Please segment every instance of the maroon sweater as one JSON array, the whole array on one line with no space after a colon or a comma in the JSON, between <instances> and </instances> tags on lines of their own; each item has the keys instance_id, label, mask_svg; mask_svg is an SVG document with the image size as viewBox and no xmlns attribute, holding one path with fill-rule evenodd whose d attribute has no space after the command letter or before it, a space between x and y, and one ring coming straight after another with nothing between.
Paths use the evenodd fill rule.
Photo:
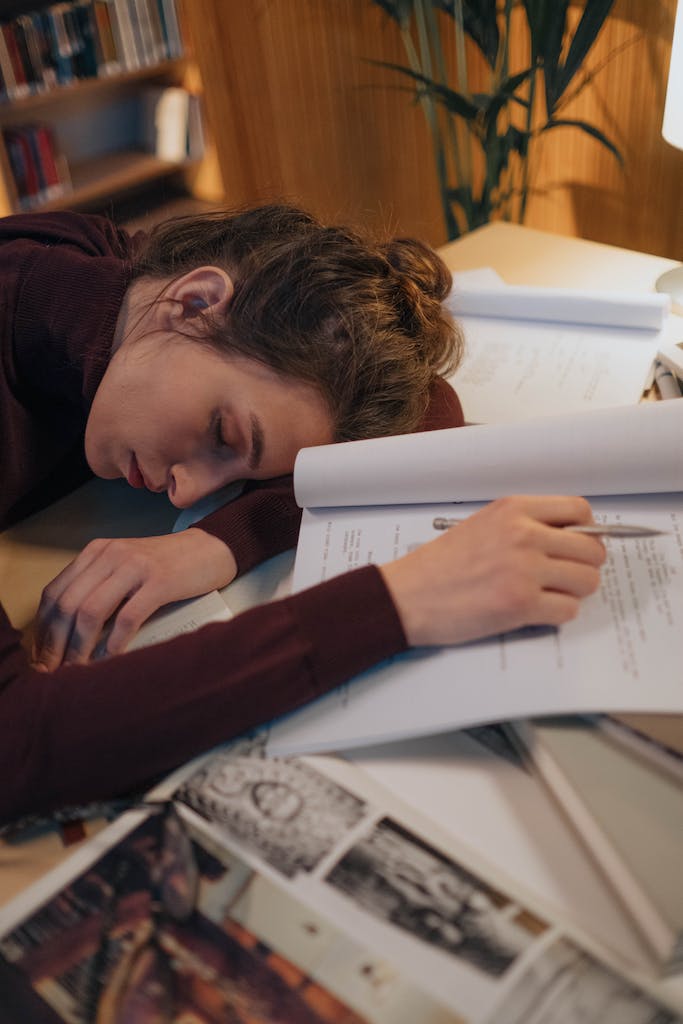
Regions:
<instances>
[{"instance_id":1,"label":"maroon sweater","mask_svg":"<svg viewBox=\"0 0 683 1024\"><path fill-rule=\"evenodd\" d=\"M0 605L0 821L62 805L125 793L216 744L309 701L380 660L406 649L406 642L396 611L376 567L366 567L290 598L253 609L228 623L212 625L161 645L84 666L64 666L48 675L34 671ZM107 363L119 309L131 276L130 257L135 241L103 218L67 213L18 216L0 219L0 486L0 528L8 525L65 493L90 475L82 452L87 413ZM300 519L289 476L276 481L248 482L241 497L197 524L229 543L241 572L295 544ZM434 390L425 430L461 424L463 415L453 391L442 381Z\"/></svg>"}]
</instances>

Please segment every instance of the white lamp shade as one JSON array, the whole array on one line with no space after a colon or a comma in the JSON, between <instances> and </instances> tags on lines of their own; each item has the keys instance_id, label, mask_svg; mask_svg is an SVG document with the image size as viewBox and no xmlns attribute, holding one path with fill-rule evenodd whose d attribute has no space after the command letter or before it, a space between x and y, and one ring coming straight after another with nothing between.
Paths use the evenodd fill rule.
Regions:
<instances>
[{"instance_id":1,"label":"white lamp shade","mask_svg":"<svg viewBox=\"0 0 683 1024\"><path fill-rule=\"evenodd\" d=\"M663 137L672 145L683 150L683 2L679 0L676 16L665 106L662 130Z\"/></svg>"}]
</instances>

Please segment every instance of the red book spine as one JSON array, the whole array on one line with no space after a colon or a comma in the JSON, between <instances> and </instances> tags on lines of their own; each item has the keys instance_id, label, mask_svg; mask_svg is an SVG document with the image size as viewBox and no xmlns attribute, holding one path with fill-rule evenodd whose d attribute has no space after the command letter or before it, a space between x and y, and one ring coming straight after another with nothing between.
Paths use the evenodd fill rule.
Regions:
<instances>
[{"instance_id":1,"label":"red book spine","mask_svg":"<svg viewBox=\"0 0 683 1024\"><path fill-rule=\"evenodd\" d=\"M20 166L15 173L17 188L22 208L32 208L36 206L40 191L40 181L31 146L27 133L30 129L25 127L20 127L6 131L6 136L19 151L20 157Z\"/></svg>"},{"instance_id":2,"label":"red book spine","mask_svg":"<svg viewBox=\"0 0 683 1024\"><path fill-rule=\"evenodd\" d=\"M61 194L63 190L55 159L54 143L51 131L44 125L40 125L35 128L37 146L45 184L46 198L53 198Z\"/></svg>"},{"instance_id":3,"label":"red book spine","mask_svg":"<svg viewBox=\"0 0 683 1024\"><path fill-rule=\"evenodd\" d=\"M30 94L30 92L17 41L12 24L3 24L2 29L7 49L9 55L16 84L16 97Z\"/></svg>"}]
</instances>

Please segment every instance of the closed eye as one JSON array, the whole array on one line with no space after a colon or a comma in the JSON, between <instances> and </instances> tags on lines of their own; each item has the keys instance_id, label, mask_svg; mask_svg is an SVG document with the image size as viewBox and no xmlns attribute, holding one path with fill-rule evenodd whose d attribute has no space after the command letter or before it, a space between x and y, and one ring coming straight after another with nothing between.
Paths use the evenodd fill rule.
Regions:
<instances>
[{"instance_id":1,"label":"closed eye","mask_svg":"<svg viewBox=\"0 0 683 1024\"><path fill-rule=\"evenodd\" d=\"M220 410L216 410L212 416L211 425L211 431L213 442L216 448L222 451L227 448L232 447L226 438L225 433L223 419Z\"/></svg>"},{"instance_id":2,"label":"closed eye","mask_svg":"<svg viewBox=\"0 0 683 1024\"><path fill-rule=\"evenodd\" d=\"M225 443L225 439L223 436L223 419L219 412L214 412L211 422L211 431L216 447L224 447Z\"/></svg>"}]
</instances>

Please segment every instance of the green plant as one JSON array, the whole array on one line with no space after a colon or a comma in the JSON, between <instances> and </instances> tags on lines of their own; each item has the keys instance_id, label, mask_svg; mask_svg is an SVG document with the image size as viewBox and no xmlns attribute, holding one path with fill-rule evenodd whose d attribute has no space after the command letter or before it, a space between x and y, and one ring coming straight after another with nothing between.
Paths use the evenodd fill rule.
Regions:
<instances>
[{"instance_id":1,"label":"green plant","mask_svg":"<svg viewBox=\"0 0 683 1024\"><path fill-rule=\"evenodd\" d=\"M548 131L572 127L590 135L623 162L618 149L603 132L588 122L563 116L563 109L588 81L588 74L576 78L613 5L614 0L586 0L574 29L570 27L570 0L402 0L372 0L398 24L409 66L380 61L372 62L407 77L430 127L444 216L449 239L489 221L494 214L523 222L530 188L530 157L538 138ZM511 74L512 17L522 17L528 33L528 66ZM488 80L488 92L473 91L469 83L467 38L482 54ZM450 83L446 52L454 54L452 73L455 81Z\"/></svg>"}]
</instances>

